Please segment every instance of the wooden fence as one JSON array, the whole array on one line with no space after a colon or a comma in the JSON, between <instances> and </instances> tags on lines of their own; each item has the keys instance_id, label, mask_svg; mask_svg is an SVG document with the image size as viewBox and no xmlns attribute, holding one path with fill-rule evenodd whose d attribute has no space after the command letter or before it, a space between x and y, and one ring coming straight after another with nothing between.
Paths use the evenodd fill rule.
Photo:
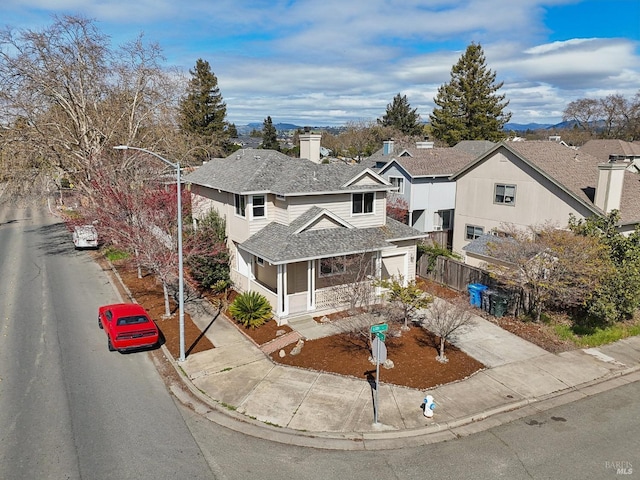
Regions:
<instances>
[{"instance_id":1,"label":"wooden fence","mask_svg":"<svg viewBox=\"0 0 640 480\"><path fill-rule=\"evenodd\" d=\"M449 287L460 292L468 292L467 286L471 283L477 283L488 286L492 290L497 290L509 297L508 309L509 313L518 316L528 308L529 299L523 289L515 287L508 287L490 276L488 272L479 268L467 265L452 258L440 256L436 258L433 268L429 272L429 266L431 257L424 255L418 260L417 271L417 275Z\"/></svg>"},{"instance_id":2,"label":"wooden fence","mask_svg":"<svg viewBox=\"0 0 640 480\"><path fill-rule=\"evenodd\" d=\"M436 282L461 292L466 292L468 283L478 283L489 286L490 288L499 287L500 285L497 281L490 276L488 272L479 268L470 266L454 259L442 256L436 257L433 269L429 272L429 265L432 257L424 255L418 260L417 272L419 276Z\"/></svg>"}]
</instances>

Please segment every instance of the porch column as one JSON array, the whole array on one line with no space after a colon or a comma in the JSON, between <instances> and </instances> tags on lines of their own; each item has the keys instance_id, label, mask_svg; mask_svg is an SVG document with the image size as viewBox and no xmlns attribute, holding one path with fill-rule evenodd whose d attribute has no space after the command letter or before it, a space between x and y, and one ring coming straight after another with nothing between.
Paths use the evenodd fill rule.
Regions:
<instances>
[{"instance_id":1,"label":"porch column","mask_svg":"<svg viewBox=\"0 0 640 480\"><path fill-rule=\"evenodd\" d=\"M316 310L316 297L315 274L315 266L316 262L313 260L308 260L307 265L307 300L308 310Z\"/></svg>"},{"instance_id":2,"label":"porch column","mask_svg":"<svg viewBox=\"0 0 640 480\"><path fill-rule=\"evenodd\" d=\"M278 316L284 316L288 314L289 310L289 304L287 292L287 264L282 265L278 264L277 267L277 293L278 303L277 308Z\"/></svg>"},{"instance_id":3,"label":"porch column","mask_svg":"<svg viewBox=\"0 0 640 480\"><path fill-rule=\"evenodd\" d=\"M375 260L374 265L375 263L375 276L376 280L380 280L382 275L382 254L381 250L376 252ZM375 295L379 298L382 293L382 288L379 284L375 289Z\"/></svg>"}]
</instances>

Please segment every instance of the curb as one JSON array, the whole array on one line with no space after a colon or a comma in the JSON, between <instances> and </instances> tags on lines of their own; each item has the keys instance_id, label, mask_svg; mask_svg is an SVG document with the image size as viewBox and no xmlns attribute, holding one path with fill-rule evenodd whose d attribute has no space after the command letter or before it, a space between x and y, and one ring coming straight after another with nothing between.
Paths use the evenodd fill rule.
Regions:
<instances>
[{"instance_id":1,"label":"curb","mask_svg":"<svg viewBox=\"0 0 640 480\"><path fill-rule=\"evenodd\" d=\"M191 397L170 387L171 391L180 402L219 425L250 436L285 444L331 450L387 450L427 445L455 439L470 435L569 403L601 393L640 380L640 365L611 373L601 378L545 395L539 398L525 399L495 407L488 410L440 424L436 423L423 428L408 430L388 430L377 432L308 432L273 426L246 416L223 406L198 389L185 375L179 365L163 344L162 350L166 358L171 364L190 393ZM625 379L638 373L637 378Z\"/></svg>"},{"instance_id":2,"label":"curb","mask_svg":"<svg viewBox=\"0 0 640 480\"><path fill-rule=\"evenodd\" d=\"M593 380L536 398L525 399L494 407L482 412L442 423L436 423L418 429L388 430L377 432L308 432L270 425L239 413L227 407L208 396L194 385L164 344L160 347L165 358L174 369L187 391L174 384L166 386L179 402L218 425L243 434L284 444L321 449L353 451L360 450L387 450L427 445L456 439L476 433L588 397L640 380L640 365L635 366L609 373L598 379ZM131 301L138 303L122 280L114 266L107 260L111 271ZM114 288L120 297L119 290ZM158 368L152 355L152 360ZM634 376L638 378L626 379Z\"/></svg>"}]
</instances>

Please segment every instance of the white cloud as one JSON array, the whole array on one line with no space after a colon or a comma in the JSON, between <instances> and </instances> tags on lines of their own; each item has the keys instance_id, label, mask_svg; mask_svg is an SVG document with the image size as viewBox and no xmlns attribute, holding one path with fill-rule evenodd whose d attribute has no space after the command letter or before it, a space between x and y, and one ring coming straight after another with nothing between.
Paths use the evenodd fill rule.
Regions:
<instances>
[{"instance_id":1,"label":"white cloud","mask_svg":"<svg viewBox=\"0 0 640 480\"><path fill-rule=\"evenodd\" d=\"M593 22L591 38L572 38L568 33L563 41L549 41L545 18L548 6L580 3L580 0L323 0L192 0L188 2L154 0L5 0L0 8L4 22L24 28L25 24L46 24L51 18L34 21L39 11L54 13L79 13L98 20L97 26L119 43L133 38L142 30L146 40L160 43L169 63L187 72L199 57L209 60L228 108L228 119L238 124L263 120L268 114L279 121L304 122L317 125L380 117L395 94L404 93L425 120L431 111L438 86L449 80L450 70L471 40L482 43L489 68L497 72L515 121L559 121L564 107L572 100L607 92L633 96L640 86L640 59L637 42L622 38L598 38L598 22Z\"/></svg>"}]
</instances>

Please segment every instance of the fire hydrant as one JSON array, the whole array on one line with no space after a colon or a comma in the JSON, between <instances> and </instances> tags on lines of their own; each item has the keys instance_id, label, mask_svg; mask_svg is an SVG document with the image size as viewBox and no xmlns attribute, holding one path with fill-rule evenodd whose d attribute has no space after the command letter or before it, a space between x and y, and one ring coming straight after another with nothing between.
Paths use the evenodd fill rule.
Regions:
<instances>
[{"instance_id":1,"label":"fire hydrant","mask_svg":"<svg viewBox=\"0 0 640 480\"><path fill-rule=\"evenodd\" d=\"M429 395L428 395L424 398L423 402L424 408L424 416L429 418L433 417L433 412L436 406L433 396Z\"/></svg>"}]
</instances>

